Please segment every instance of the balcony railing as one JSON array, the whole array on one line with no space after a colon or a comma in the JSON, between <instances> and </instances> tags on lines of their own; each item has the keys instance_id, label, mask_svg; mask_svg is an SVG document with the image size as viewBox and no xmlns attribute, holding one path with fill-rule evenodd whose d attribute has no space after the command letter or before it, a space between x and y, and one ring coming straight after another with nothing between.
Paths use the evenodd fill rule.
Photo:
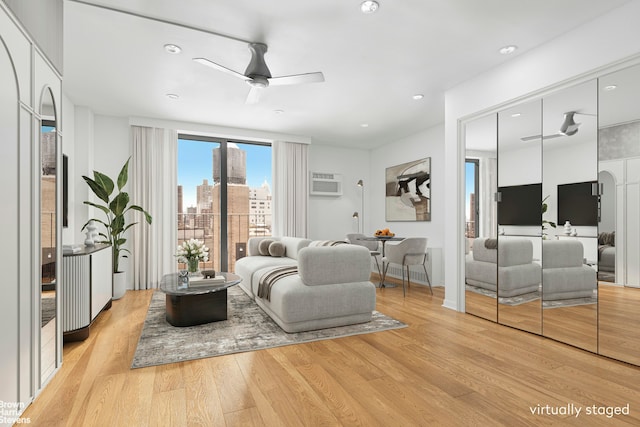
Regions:
<instances>
[{"instance_id":1,"label":"balcony railing","mask_svg":"<svg viewBox=\"0 0 640 427\"><path fill-rule=\"evenodd\" d=\"M220 246L221 242L220 233L221 215L217 213L204 213L198 214L188 213L186 214L178 214L178 241L176 246L192 238L202 240L209 249L209 261L200 263L200 269L213 269L220 272ZM228 270L232 272L235 270L235 261L246 256L248 238L259 236L271 236L271 214L227 214L227 236ZM179 263L177 268L184 269L187 265Z\"/></svg>"}]
</instances>

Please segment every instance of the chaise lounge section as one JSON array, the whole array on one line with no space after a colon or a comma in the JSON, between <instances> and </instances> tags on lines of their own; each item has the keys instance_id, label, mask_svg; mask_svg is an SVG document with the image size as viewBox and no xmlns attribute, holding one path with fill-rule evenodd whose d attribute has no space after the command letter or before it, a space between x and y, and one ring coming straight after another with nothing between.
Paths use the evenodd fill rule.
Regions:
<instances>
[{"instance_id":1,"label":"chaise lounge section","mask_svg":"<svg viewBox=\"0 0 640 427\"><path fill-rule=\"evenodd\" d=\"M496 239L482 238L476 238L473 243L471 259L467 259L466 264L465 280L468 285L475 286L495 292L499 288L498 297L513 297L539 291L541 280L541 266L533 261L533 246L530 240L524 239L501 239L498 245ZM496 269L498 261L500 265Z\"/></svg>"},{"instance_id":2,"label":"chaise lounge section","mask_svg":"<svg viewBox=\"0 0 640 427\"><path fill-rule=\"evenodd\" d=\"M370 281L370 255L367 248L355 245L315 246L308 240L289 237L269 238L283 243L286 249L283 257L260 255L259 248L260 242L267 238L252 238L249 242L248 256L236 261L236 273L243 278L242 287L271 318L286 332L300 332L367 322L371 320L372 313L375 308L376 294L375 286ZM286 275L273 284L268 297L259 297L260 280L268 273L282 266L298 266L297 273Z\"/></svg>"}]
</instances>

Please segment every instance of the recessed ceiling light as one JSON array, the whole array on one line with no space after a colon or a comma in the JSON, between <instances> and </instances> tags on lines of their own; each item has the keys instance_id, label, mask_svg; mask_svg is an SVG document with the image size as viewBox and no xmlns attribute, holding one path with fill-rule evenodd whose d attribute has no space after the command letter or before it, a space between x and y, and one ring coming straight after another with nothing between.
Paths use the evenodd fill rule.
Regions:
<instances>
[{"instance_id":1,"label":"recessed ceiling light","mask_svg":"<svg viewBox=\"0 0 640 427\"><path fill-rule=\"evenodd\" d=\"M516 118L521 116L523 114L519 113L513 113L511 116L511 117Z\"/></svg>"},{"instance_id":2,"label":"recessed ceiling light","mask_svg":"<svg viewBox=\"0 0 640 427\"><path fill-rule=\"evenodd\" d=\"M416 94L411 97L415 100L420 100L424 98L424 95L422 94Z\"/></svg>"},{"instance_id":3,"label":"recessed ceiling light","mask_svg":"<svg viewBox=\"0 0 640 427\"><path fill-rule=\"evenodd\" d=\"M367 123L363 123L359 125L363 128L366 128L370 125Z\"/></svg>"},{"instance_id":4,"label":"recessed ceiling light","mask_svg":"<svg viewBox=\"0 0 640 427\"><path fill-rule=\"evenodd\" d=\"M285 111L281 109L277 109L273 111L276 114L283 114L284 112Z\"/></svg>"},{"instance_id":5,"label":"recessed ceiling light","mask_svg":"<svg viewBox=\"0 0 640 427\"><path fill-rule=\"evenodd\" d=\"M603 90L607 91L611 91L616 89L617 87L617 85L608 85L604 87Z\"/></svg>"},{"instance_id":6,"label":"recessed ceiling light","mask_svg":"<svg viewBox=\"0 0 640 427\"><path fill-rule=\"evenodd\" d=\"M177 54L181 53L182 49L178 46L174 44L165 44L164 47L165 51L171 54Z\"/></svg>"},{"instance_id":7,"label":"recessed ceiling light","mask_svg":"<svg viewBox=\"0 0 640 427\"><path fill-rule=\"evenodd\" d=\"M165 97L168 97L170 99L178 99L179 97L179 95L170 93L165 95L167 96Z\"/></svg>"},{"instance_id":8,"label":"recessed ceiling light","mask_svg":"<svg viewBox=\"0 0 640 427\"><path fill-rule=\"evenodd\" d=\"M370 14L376 12L379 7L379 3L377 1L367 0L362 2L360 7L362 12L366 14Z\"/></svg>"},{"instance_id":9,"label":"recessed ceiling light","mask_svg":"<svg viewBox=\"0 0 640 427\"><path fill-rule=\"evenodd\" d=\"M513 45L507 45L509 46L505 46L499 49L499 53L503 55L508 55L516 51L517 50L517 46Z\"/></svg>"}]
</instances>

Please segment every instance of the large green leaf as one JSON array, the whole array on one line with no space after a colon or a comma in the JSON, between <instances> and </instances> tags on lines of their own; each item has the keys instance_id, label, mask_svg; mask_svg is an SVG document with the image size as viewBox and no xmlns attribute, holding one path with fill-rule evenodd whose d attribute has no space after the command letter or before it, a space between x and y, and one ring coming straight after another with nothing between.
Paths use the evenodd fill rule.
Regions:
<instances>
[{"instance_id":1,"label":"large green leaf","mask_svg":"<svg viewBox=\"0 0 640 427\"><path fill-rule=\"evenodd\" d=\"M128 208L129 209L130 209L138 211L143 213L148 224L150 224L152 223L152 219L151 215L138 205L133 205Z\"/></svg>"},{"instance_id":2,"label":"large green leaf","mask_svg":"<svg viewBox=\"0 0 640 427\"><path fill-rule=\"evenodd\" d=\"M128 224L122 231L123 233L136 224L139 224L136 222L135 222Z\"/></svg>"},{"instance_id":3,"label":"large green leaf","mask_svg":"<svg viewBox=\"0 0 640 427\"><path fill-rule=\"evenodd\" d=\"M124 227L125 220L123 215L116 215L112 221L110 225L110 232L111 236L116 236L122 232Z\"/></svg>"},{"instance_id":4,"label":"large green leaf","mask_svg":"<svg viewBox=\"0 0 640 427\"><path fill-rule=\"evenodd\" d=\"M102 224L107 228L109 228L108 224L107 224L101 220L97 219L93 218L95 219L90 219L82 226L81 231L83 231L88 224L92 221L97 222Z\"/></svg>"},{"instance_id":5,"label":"large green leaf","mask_svg":"<svg viewBox=\"0 0 640 427\"><path fill-rule=\"evenodd\" d=\"M106 203L109 203L109 193L100 185L97 182L90 178L86 176L82 176L82 177L89 186L95 195L99 198Z\"/></svg>"},{"instance_id":6,"label":"large green leaf","mask_svg":"<svg viewBox=\"0 0 640 427\"><path fill-rule=\"evenodd\" d=\"M105 190L108 195L112 194L114 188L114 184L112 180L106 175L102 173L97 171L93 171L94 177L95 182L99 185Z\"/></svg>"},{"instance_id":7,"label":"large green leaf","mask_svg":"<svg viewBox=\"0 0 640 427\"><path fill-rule=\"evenodd\" d=\"M126 163L125 163L118 176L117 183L119 191L120 190L125 186L128 180L128 167L130 159L131 158L129 158Z\"/></svg>"},{"instance_id":8,"label":"large green leaf","mask_svg":"<svg viewBox=\"0 0 640 427\"><path fill-rule=\"evenodd\" d=\"M110 211L107 207L87 201L82 202L87 205L92 206L101 210L107 215L109 215Z\"/></svg>"},{"instance_id":9,"label":"large green leaf","mask_svg":"<svg viewBox=\"0 0 640 427\"><path fill-rule=\"evenodd\" d=\"M129 202L129 195L125 192L121 192L113 199L109 206L114 215L121 215L124 213L127 206Z\"/></svg>"}]
</instances>

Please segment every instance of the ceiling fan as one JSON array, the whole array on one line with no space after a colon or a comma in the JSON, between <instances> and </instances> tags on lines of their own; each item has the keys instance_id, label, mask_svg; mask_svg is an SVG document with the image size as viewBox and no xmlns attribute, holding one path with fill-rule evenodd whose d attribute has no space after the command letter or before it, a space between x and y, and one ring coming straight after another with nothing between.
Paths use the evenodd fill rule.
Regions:
<instances>
[{"instance_id":1,"label":"ceiling fan","mask_svg":"<svg viewBox=\"0 0 640 427\"><path fill-rule=\"evenodd\" d=\"M251 59L249 64L243 74L201 57L197 58L193 58L194 61L239 78L247 82L251 88L246 99L246 104L252 104L258 102L261 91L271 85L290 85L319 82L324 82L324 77L322 72L317 72L276 77L272 77L264 59L264 55L267 51L267 45L262 43L249 43L248 47L251 52Z\"/></svg>"},{"instance_id":2,"label":"ceiling fan","mask_svg":"<svg viewBox=\"0 0 640 427\"><path fill-rule=\"evenodd\" d=\"M548 135L536 135L528 136L520 138L524 142L542 138L543 139L548 139L565 136L572 136L576 134L581 123L576 123L573 117L577 114L586 114L573 111L568 112L564 113L564 119L559 129L556 133Z\"/></svg>"}]
</instances>

